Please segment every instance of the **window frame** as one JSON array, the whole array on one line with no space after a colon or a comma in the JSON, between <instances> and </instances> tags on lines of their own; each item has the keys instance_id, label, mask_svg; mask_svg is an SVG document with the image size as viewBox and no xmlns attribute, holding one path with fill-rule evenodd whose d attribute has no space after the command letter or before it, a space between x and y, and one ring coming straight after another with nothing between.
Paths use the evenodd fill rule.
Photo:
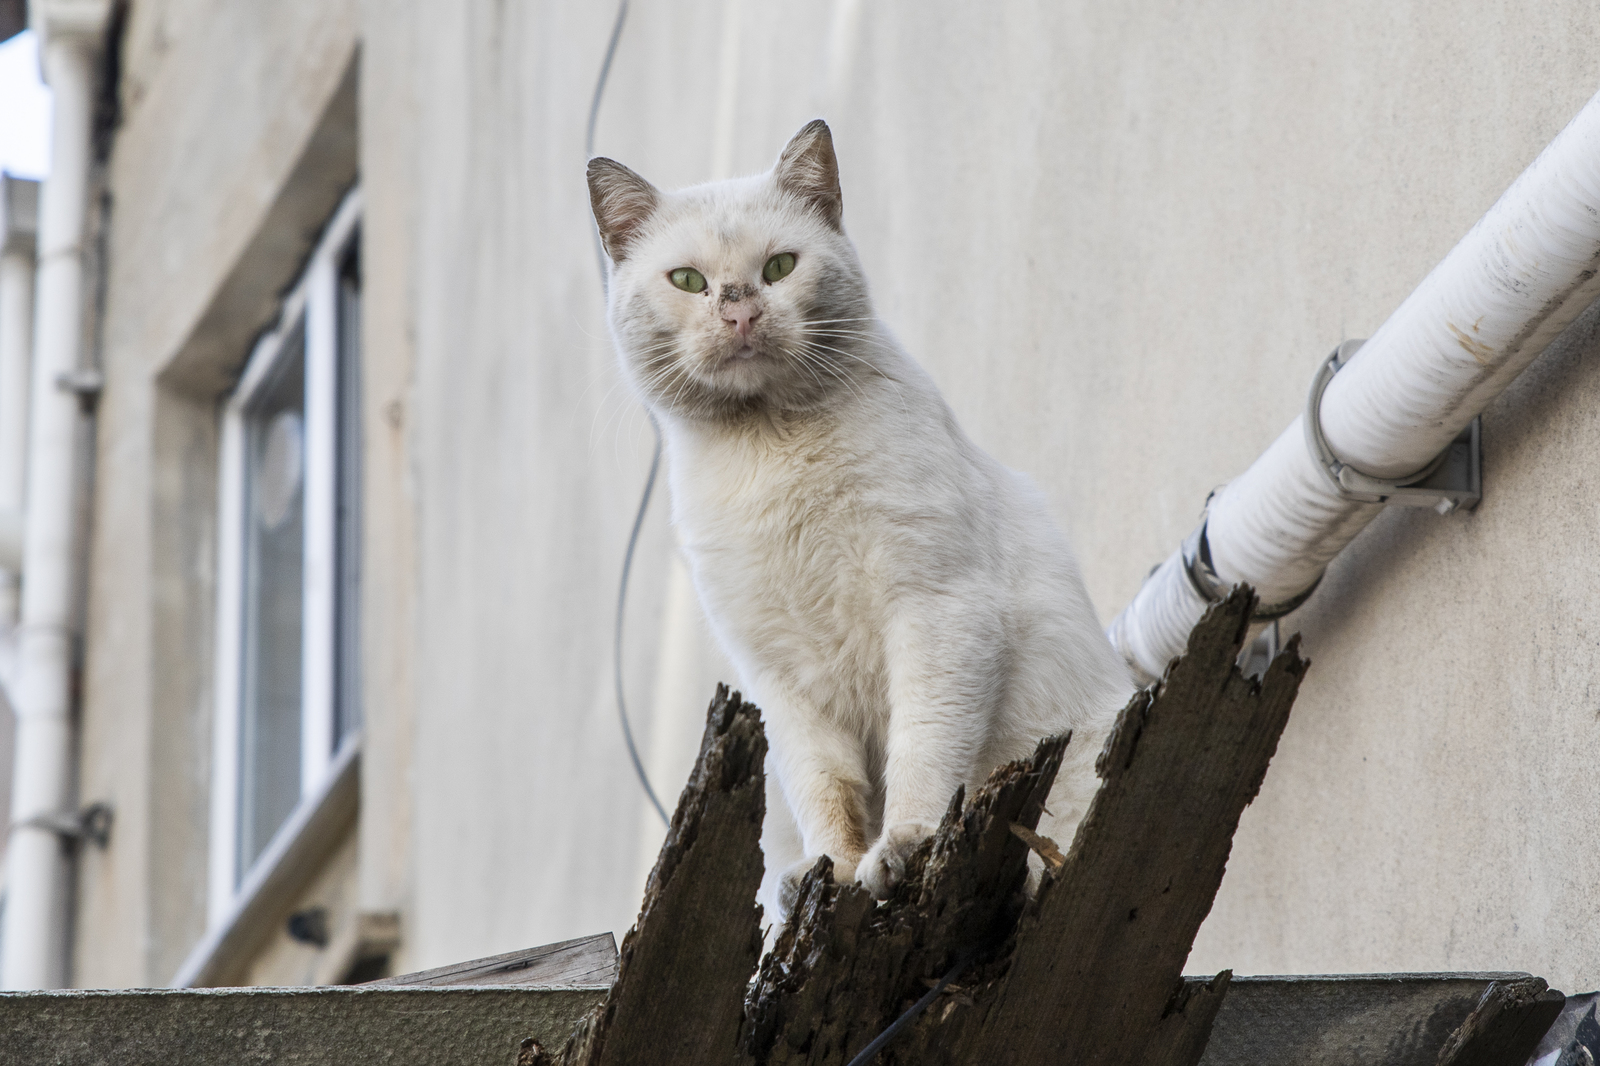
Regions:
<instances>
[{"instance_id":1,"label":"window frame","mask_svg":"<svg viewBox=\"0 0 1600 1066\"><path fill-rule=\"evenodd\" d=\"M361 198L359 186L348 193L332 215L298 279L285 298L276 323L256 341L237 384L222 406L219 438L217 592L212 778L208 875L208 928L222 926L300 834L341 775L353 765L360 746L359 663L350 661L349 631L359 632L359 606L350 574L359 571L359 545L341 537L340 506L359 500L359 424L348 424L359 403L359 378L342 368L341 342L351 335L341 321L347 258L359 255ZM304 336L304 402L300 788L297 803L259 853L247 863L240 856L246 620L248 416L252 403L303 322ZM341 705L353 701L345 710L353 725L335 746ZM350 516L359 537L359 505Z\"/></svg>"}]
</instances>

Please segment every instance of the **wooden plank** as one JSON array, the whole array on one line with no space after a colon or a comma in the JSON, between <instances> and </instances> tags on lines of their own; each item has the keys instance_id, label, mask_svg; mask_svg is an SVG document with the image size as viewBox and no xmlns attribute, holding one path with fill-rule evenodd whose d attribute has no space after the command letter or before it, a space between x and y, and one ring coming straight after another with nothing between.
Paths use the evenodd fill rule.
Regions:
<instances>
[{"instance_id":1,"label":"wooden plank","mask_svg":"<svg viewBox=\"0 0 1600 1066\"><path fill-rule=\"evenodd\" d=\"M980 1034L966 1039L957 1061L978 1064L1073 1063L1077 1066L1112 1066L1141 1061L1181 983L1181 969L1221 881L1240 814L1258 791L1307 665L1293 639L1256 684L1235 667L1255 601L1248 589L1237 588L1195 627L1185 654L1170 667L1159 686L1139 693L1122 714L1096 766L1104 780L1059 871L1045 875L1037 898L1019 922L1009 970L986 1006Z\"/></svg>"},{"instance_id":2,"label":"wooden plank","mask_svg":"<svg viewBox=\"0 0 1600 1066\"><path fill-rule=\"evenodd\" d=\"M618 954L613 935L609 932L431 969L366 983L364 987L441 986L545 986L609 987L617 975Z\"/></svg>"},{"instance_id":3,"label":"wooden plank","mask_svg":"<svg viewBox=\"0 0 1600 1066\"><path fill-rule=\"evenodd\" d=\"M1323 1066L1435 1066L1445 1045L1472 1015L1487 991L1496 985L1524 981L1529 975L1514 973L1403 973L1359 975L1235 977L1218 1015L1200 1066L1297 1066L1311 1062Z\"/></svg>"},{"instance_id":4,"label":"wooden plank","mask_svg":"<svg viewBox=\"0 0 1600 1066\"><path fill-rule=\"evenodd\" d=\"M1562 993L1549 989L1543 980L1534 976L1493 982L1484 992L1471 1014L1445 1045L1438 1058L1438 1066L1524 1066L1561 1011L1565 998Z\"/></svg>"},{"instance_id":5,"label":"wooden plank","mask_svg":"<svg viewBox=\"0 0 1600 1066\"><path fill-rule=\"evenodd\" d=\"M767 746L757 709L720 684L712 702L695 770L683 792L656 865L648 881L639 919L623 940L618 976L604 1002L581 1023L559 1055L533 1045L523 1049L522 1062L542 1064L559 1061L569 1066L695 1066L741 1061L736 1049L745 989L761 952L760 908L753 902L763 871L759 840L764 813L764 762Z\"/></svg>"}]
</instances>

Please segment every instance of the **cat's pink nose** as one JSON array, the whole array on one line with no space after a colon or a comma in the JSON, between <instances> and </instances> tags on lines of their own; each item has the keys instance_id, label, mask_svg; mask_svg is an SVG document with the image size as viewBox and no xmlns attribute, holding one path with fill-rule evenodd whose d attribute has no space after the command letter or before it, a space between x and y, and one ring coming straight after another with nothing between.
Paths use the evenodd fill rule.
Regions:
<instances>
[{"instance_id":1,"label":"cat's pink nose","mask_svg":"<svg viewBox=\"0 0 1600 1066\"><path fill-rule=\"evenodd\" d=\"M748 339L751 334L754 322L760 317L761 311L752 301L739 301L723 305L722 312L723 319L734 327L736 335L742 339Z\"/></svg>"}]
</instances>

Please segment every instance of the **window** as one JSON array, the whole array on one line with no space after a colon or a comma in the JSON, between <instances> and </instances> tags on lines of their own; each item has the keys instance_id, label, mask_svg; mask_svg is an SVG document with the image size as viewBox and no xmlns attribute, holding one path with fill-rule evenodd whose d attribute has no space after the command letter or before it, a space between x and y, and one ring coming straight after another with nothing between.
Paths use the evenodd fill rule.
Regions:
<instances>
[{"instance_id":1,"label":"window","mask_svg":"<svg viewBox=\"0 0 1600 1066\"><path fill-rule=\"evenodd\" d=\"M225 914L254 868L295 825L295 815L320 797L357 742L361 720L359 656L360 343L359 193L351 192L329 223L303 274L285 301L278 324L257 342L235 390L224 405L221 424L216 718L211 877L212 921Z\"/></svg>"}]
</instances>

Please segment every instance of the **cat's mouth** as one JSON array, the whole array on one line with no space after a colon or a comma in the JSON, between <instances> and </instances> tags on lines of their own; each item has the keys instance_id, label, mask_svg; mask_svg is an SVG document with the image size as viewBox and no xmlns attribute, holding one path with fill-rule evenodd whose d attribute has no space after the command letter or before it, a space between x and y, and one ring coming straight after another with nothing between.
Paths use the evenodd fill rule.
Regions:
<instances>
[{"instance_id":1,"label":"cat's mouth","mask_svg":"<svg viewBox=\"0 0 1600 1066\"><path fill-rule=\"evenodd\" d=\"M746 342L730 351L722 359L720 364L724 367L735 367L745 364L763 353L754 342Z\"/></svg>"}]
</instances>

